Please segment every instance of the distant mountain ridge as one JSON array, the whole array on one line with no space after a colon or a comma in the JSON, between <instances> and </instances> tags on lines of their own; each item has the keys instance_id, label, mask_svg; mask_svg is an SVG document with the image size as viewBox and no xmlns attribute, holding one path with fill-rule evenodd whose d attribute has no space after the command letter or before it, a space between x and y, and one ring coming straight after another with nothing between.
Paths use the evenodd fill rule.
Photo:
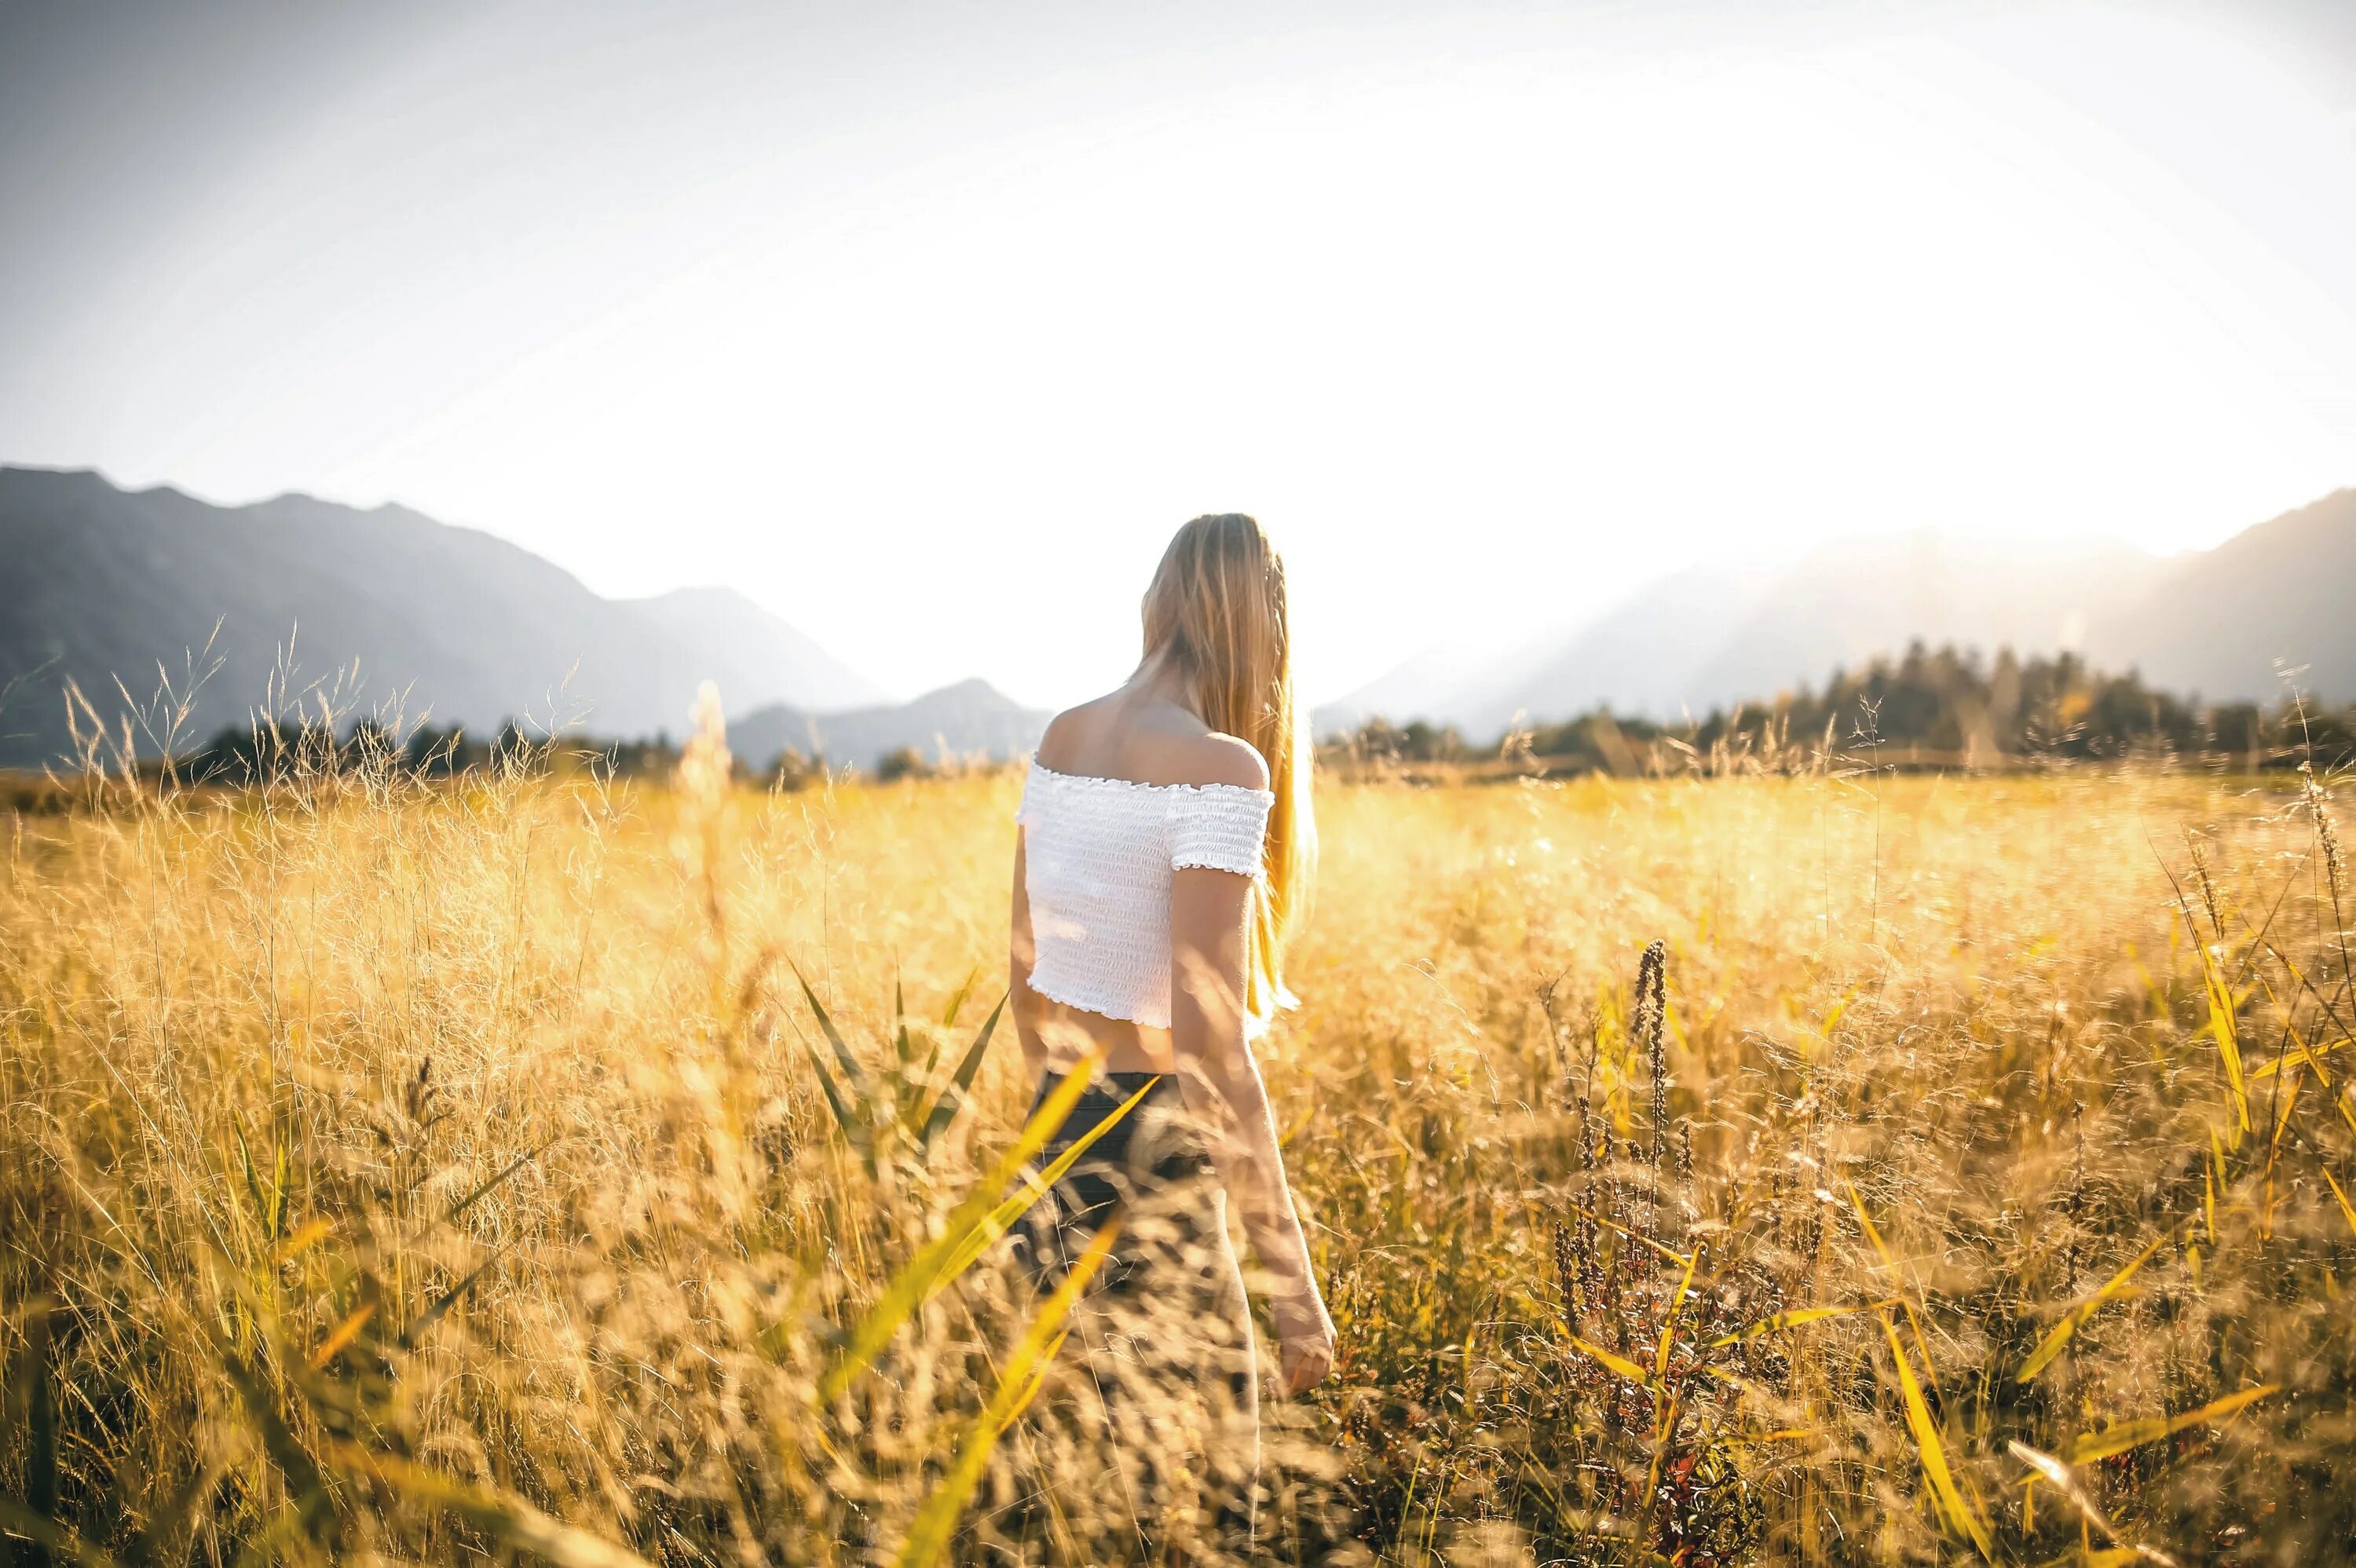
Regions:
<instances>
[{"instance_id":1,"label":"distant mountain ridge","mask_svg":"<svg viewBox=\"0 0 2356 1568\"><path fill-rule=\"evenodd\" d=\"M729 589L699 587L643 600L605 600L557 566L506 541L392 505L362 510L292 494L245 507L218 507L166 486L129 493L90 472L0 467L0 767L44 766L70 749L63 686L73 681L110 725L155 690L159 667L183 684L189 658L211 645L209 675L176 743L189 748L249 718L271 692L291 635L293 674L275 699L316 713L316 692L338 693L346 717L383 709L487 735L506 718L570 721L601 738L681 735L699 684L719 685L737 754L760 764L787 750L867 766L890 751L1004 755L1033 748L1047 718L973 680L899 704L788 624ZM2153 687L2222 701L2278 698L2284 667L2323 699L2356 699L2356 489L2346 489L2247 529L2212 549L2165 560L2123 545L1988 540L1916 531L1845 541L1774 571L1697 567L1655 581L1603 614L1485 658L1418 657L1312 716L1321 734L1376 716L1451 723L1484 741L1513 720L1558 721L1600 707L1665 720L1775 696L1919 641L2037 654L2072 647L2105 668L2138 670Z\"/></svg>"},{"instance_id":2,"label":"distant mountain ridge","mask_svg":"<svg viewBox=\"0 0 2356 1568\"><path fill-rule=\"evenodd\" d=\"M1600 616L1482 660L1434 654L1413 658L1312 716L1320 734L1347 730L1371 717L1452 724L1475 740L1491 740L1510 723L1562 721L1600 707L1667 721L1824 683L1833 672L1921 643L2042 655L2073 649L2104 668L2139 671L2152 686L2214 700L2270 700L2284 694L2278 667L2302 667L2301 687L2331 700L2356 698L2356 489L2346 489L2238 534L2215 549L2165 560L2127 546L2096 541L1995 540L1917 530L1841 541L1778 569L1694 568L1658 580Z\"/></svg>"},{"instance_id":3,"label":"distant mountain ridge","mask_svg":"<svg viewBox=\"0 0 2356 1568\"><path fill-rule=\"evenodd\" d=\"M338 692L357 713L396 702L405 717L488 732L506 718L575 720L598 735L682 734L699 684L715 681L732 714L787 702L814 712L876 706L883 690L784 622L728 589L691 589L641 601L605 600L554 564L485 532L448 526L396 505L362 510L292 494L249 507L218 507L167 487L129 493L91 472L0 467L0 766L39 767L70 748L63 686L70 678L111 725L125 708L117 682L144 705L164 670L184 685L189 659L209 646L218 667L198 690L180 743L191 745L247 719L264 700L291 639L293 677L280 698L299 701L306 689Z\"/></svg>"},{"instance_id":4,"label":"distant mountain ridge","mask_svg":"<svg viewBox=\"0 0 2356 1568\"><path fill-rule=\"evenodd\" d=\"M2198 692L2211 699L2264 699L2282 695L2281 667L2297 669L2300 687L2335 702L2356 699L2356 488L2346 488L2243 531L2211 549L2171 562L2135 599L2096 620L2088 633L2089 656L2118 664L2132 663L2155 685Z\"/></svg>"},{"instance_id":5,"label":"distant mountain ridge","mask_svg":"<svg viewBox=\"0 0 2356 1568\"><path fill-rule=\"evenodd\" d=\"M1033 751L1052 714L1022 707L980 679L971 679L920 696L906 703L816 714L785 705L772 705L729 722L730 750L757 767L766 766L787 752L865 766L892 752L911 748L930 763L979 755L1002 758Z\"/></svg>"}]
</instances>

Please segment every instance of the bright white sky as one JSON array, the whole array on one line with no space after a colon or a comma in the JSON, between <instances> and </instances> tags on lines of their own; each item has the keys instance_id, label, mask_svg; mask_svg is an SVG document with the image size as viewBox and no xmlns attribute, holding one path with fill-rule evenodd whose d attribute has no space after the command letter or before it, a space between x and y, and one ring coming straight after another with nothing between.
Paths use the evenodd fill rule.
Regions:
<instances>
[{"instance_id":1,"label":"bright white sky","mask_svg":"<svg viewBox=\"0 0 2356 1568\"><path fill-rule=\"evenodd\" d=\"M1738 5L810 5L390 7L362 26L254 7L249 28L157 13L98 37L87 5L9 23L19 117L0 123L1 195L20 216L0 267L0 460L81 464L232 502L295 488L366 505L390 498L508 536L618 595L713 581L743 589L903 695L977 673L1028 701L1060 704L1115 682L1135 656L1135 600L1170 528L1200 510L1253 510L1288 549L1308 695L1333 697L1429 642L1496 635L1601 605L1686 560L1901 526L2115 534L2162 550L2201 545L2356 479L2356 33L2320 6Z\"/></svg>"}]
</instances>

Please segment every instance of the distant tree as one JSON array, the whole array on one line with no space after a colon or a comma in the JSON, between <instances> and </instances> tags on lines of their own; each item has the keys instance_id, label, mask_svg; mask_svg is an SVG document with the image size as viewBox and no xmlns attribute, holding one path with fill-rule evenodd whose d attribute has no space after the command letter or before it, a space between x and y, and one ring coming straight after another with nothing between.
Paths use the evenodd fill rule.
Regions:
<instances>
[{"instance_id":1,"label":"distant tree","mask_svg":"<svg viewBox=\"0 0 2356 1568\"><path fill-rule=\"evenodd\" d=\"M1820 689L1805 686L1673 727L1601 709L1514 735L1510 760L1550 773L1639 773L1720 759L1773 768L1862 752L1869 712L1872 755L1899 766L2017 765L2045 760L2199 759L2217 767L2282 768L2310 760L2325 770L2356 763L2356 709L2235 701L2212 705L2147 686L2138 672L2103 673L2074 653L2023 659L2006 648L1994 655L1915 642L1898 656L1832 671ZM373 719L358 720L339 738L320 723L264 719L225 728L169 764L184 781L240 789L337 767L391 768L419 779L447 779L482 768L585 769L602 775L668 781L679 768L680 750L664 733L648 740L536 741L511 720L486 744L456 726L420 725L402 736ZM1503 755L1498 746L1470 743L1454 726L1375 717L1318 746L1323 761L1389 766L1453 763ZM786 750L760 772L736 758L735 777L797 791L826 779L827 760ZM936 776L941 770L915 746L885 755L873 770L884 782Z\"/></svg>"},{"instance_id":2,"label":"distant tree","mask_svg":"<svg viewBox=\"0 0 2356 1568\"><path fill-rule=\"evenodd\" d=\"M878 763L876 773L879 780L887 783L905 779L928 777L933 771L920 751L913 747L903 747L887 753Z\"/></svg>"},{"instance_id":3,"label":"distant tree","mask_svg":"<svg viewBox=\"0 0 2356 1568\"><path fill-rule=\"evenodd\" d=\"M1577 770L1625 773L1642 771L1652 743L1663 733L1660 726L1639 717L1618 718L1601 708L1563 723L1535 728L1527 736L1530 753L1555 767L1567 763Z\"/></svg>"},{"instance_id":4,"label":"distant tree","mask_svg":"<svg viewBox=\"0 0 2356 1568\"><path fill-rule=\"evenodd\" d=\"M675 773L680 759L679 750L661 738L647 740L592 741L574 753L587 761L592 771L604 777L665 779Z\"/></svg>"},{"instance_id":5,"label":"distant tree","mask_svg":"<svg viewBox=\"0 0 2356 1568\"><path fill-rule=\"evenodd\" d=\"M1927 648L1918 641L1896 659L1878 658L1858 671L1835 670L1821 693L1804 688L1764 703L1713 711L1693 732L1692 743L1705 750L1722 741L1761 742L1772 734L1797 737L1829 734L1837 747L1851 744L1859 715L1870 709L1879 745L1990 760L2040 756L2084 759L2145 754L2200 754L2218 750L2214 716L2190 700L2147 687L2136 671L2115 676L2094 670L2074 653L2020 660L2007 649L1990 666L1977 652ZM2245 706L2229 721L2245 741L2256 710Z\"/></svg>"},{"instance_id":6,"label":"distant tree","mask_svg":"<svg viewBox=\"0 0 2356 1568\"><path fill-rule=\"evenodd\" d=\"M355 720L348 732L342 748L345 759L358 765L372 768L384 768L397 765L402 755L402 747L391 731L381 722L371 719Z\"/></svg>"},{"instance_id":7,"label":"distant tree","mask_svg":"<svg viewBox=\"0 0 2356 1568\"><path fill-rule=\"evenodd\" d=\"M464 730L455 724L442 729L422 724L412 730L402 746L402 763L406 771L415 776L432 778L449 777L481 760L482 747L469 747Z\"/></svg>"},{"instance_id":8,"label":"distant tree","mask_svg":"<svg viewBox=\"0 0 2356 1568\"><path fill-rule=\"evenodd\" d=\"M1519 739L1547 772L1641 772L1694 756L1742 755L1773 766L1822 752L1854 753L1869 739L1878 755L1938 766L1966 761L1998 766L2032 761L2182 757L2254 766L2288 766L2312 754L2319 765L2340 765L2356 758L2356 709L2265 709L2249 701L2211 706L2147 686L2138 672L2100 672L2075 653L2023 658L2004 648L1995 656L1917 642L1897 656L1832 671L1825 684L1714 710L1699 722L1673 727L1599 709L1567 720L1537 726ZM1326 747L1334 760L1441 760L1474 754L1453 731L1376 719Z\"/></svg>"},{"instance_id":9,"label":"distant tree","mask_svg":"<svg viewBox=\"0 0 2356 1568\"><path fill-rule=\"evenodd\" d=\"M826 771L826 765L822 758L814 760L804 756L799 751L789 748L779 753L770 765L768 774L778 788L789 793L800 791L821 780Z\"/></svg>"},{"instance_id":10,"label":"distant tree","mask_svg":"<svg viewBox=\"0 0 2356 1568\"><path fill-rule=\"evenodd\" d=\"M1461 761L1472 753L1455 726L1437 726L1419 719L1400 727L1381 717L1371 718L1338 742L1334 755L1358 761L1392 763Z\"/></svg>"},{"instance_id":11,"label":"distant tree","mask_svg":"<svg viewBox=\"0 0 2356 1568\"><path fill-rule=\"evenodd\" d=\"M247 785L262 783L266 775L262 759L276 748L264 741L260 729L232 726L223 728L185 761L184 774L195 783Z\"/></svg>"}]
</instances>

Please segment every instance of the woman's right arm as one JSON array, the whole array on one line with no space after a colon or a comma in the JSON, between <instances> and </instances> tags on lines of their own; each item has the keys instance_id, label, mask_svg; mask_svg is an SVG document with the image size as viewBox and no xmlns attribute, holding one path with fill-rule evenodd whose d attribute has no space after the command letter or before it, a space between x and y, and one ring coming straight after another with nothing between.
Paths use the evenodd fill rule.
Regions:
<instances>
[{"instance_id":1,"label":"woman's right arm","mask_svg":"<svg viewBox=\"0 0 2356 1568\"><path fill-rule=\"evenodd\" d=\"M1173 873L1172 907L1172 1033L1183 1093L1198 1118L1209 1125L1215 1165L1237 1210L1254 1253L1276 1283L1270 1300L1286 1392L1296 1394L1322 1380L1331 1369L1335 1344L1334 1329L1319 1292L1303 1230L1293 1200L1263 1079L1244 1032L1244 977L1250 879L1223 870L1189 869Z\"/></svg>"}]
</instances>

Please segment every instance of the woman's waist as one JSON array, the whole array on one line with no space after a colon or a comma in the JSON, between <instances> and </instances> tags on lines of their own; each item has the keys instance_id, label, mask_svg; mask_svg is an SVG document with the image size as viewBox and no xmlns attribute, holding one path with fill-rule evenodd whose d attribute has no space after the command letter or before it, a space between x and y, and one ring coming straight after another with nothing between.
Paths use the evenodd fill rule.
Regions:
<instances>
[{"instance_id":1,"label":"woman's waist","mask_svg":"<svg viewBox=\"0 0 2356 1568\"><path fill-rule=\"evenodd\" d=\"M1088 1159L1121 1164L1132 1146L1142 1136L1154 1145L1157 1156L1175 1140L1197 1147L1176 1076L1163 1072L1118 1070L1096 1072L1076 1098L1046 1145L1045 1157L1050 1158L1084 1138L1089 1139ZM1067 1073L1051 1071L1043 1075L1031 1112L1035 1116L1066 1083Z\"/></svg>"},{"instance_id":2,"label":"woman's waist","mask_svg":"<svg viewBox=\"0 0 2356 1568\"><path fill-rule=\"evenodd\" d=\"M1094 1057L1101 1072L1123 1074L1134 1079L1168 1071L1175 1060L1172 1031L1166 1023L1123 1017L1038 991L1038 1005L1032 1022L1044 1051L1051 1076L1062 1078L1084 1061Z\"/></svg>"},{"instance_id":3,"label":"woman's waist","mask_svg":"<svg viewBox=\"0 0 2356 1568\"><path fill-rule=\"evenodd\" d=\"M1100 1122L1134 1099L1138 1108L1182 1105L1176 1075L1154 1069L1117 1066L1092 1073L1085 1086L1080 1089L1066 1122L1066 1133ZM1067 1083L1075 1070L1050 1068L1042 1075L1033 1100L1033 1114Z\"/></svg>"}]
</instances>

